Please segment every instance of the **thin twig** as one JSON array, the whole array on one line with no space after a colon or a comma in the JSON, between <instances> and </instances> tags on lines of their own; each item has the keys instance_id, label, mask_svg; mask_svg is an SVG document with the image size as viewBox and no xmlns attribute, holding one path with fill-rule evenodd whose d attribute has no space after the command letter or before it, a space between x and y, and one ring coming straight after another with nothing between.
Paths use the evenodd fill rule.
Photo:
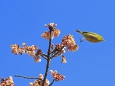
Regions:
<instances>
[{"instance_id":1,"label":"thin twig","mask_svg":"<svg viewBox=\"0 0 115 86\"><path fill-rule=\"evenodd\" d=\"M50 59L51 59L60 53L64 47L64 45L60 50L50 57Z\"/></svg>"},{"instance_id":2,"label":"thin twig","mask_svg":"<svg viewBox=\"0 0 115 86\"><path fill-rule=\"evenodd\" d=\"M47 55L43 53L41 54L46 57L47 57Z\"/></svg>"},{"instance_id":3,"label":"thin twig","mask_svg":"<svg viewBox=\"0 0 115 86\"><path fill-rule=\"evenodd\" d=\"M54 84L55 79L53 79L53 80L49 86L52 86L53 82Z\"/></svg>"},{"instance_id":4,"label":"thin twig","mask_svg":"<svg viewBox=\"0 0 115 86\"><path fill-rule=\"evenodd\" d=\"M47 55L47 61L45 73L42 86L44 86L44 82L45 82L47 76L50 63L50 48L52 40L51 39L51 28L50 30L50 34L49 45Z\"/></svg>"},{"instance_id":5,"label":"thin twig","mask_svg":"<svg viewBox=\"0 0 115 86\"><path fill-rule=\"evenodd\" d=\"M45 54L40 55L45 59L47 60L47 58Z\"/></svg>"},{"instance_id":6,"label":"thin twig","mask_svg":"<svg viewBox=\"0 0 115 86\"><path fill-rule=\"evenodd\" d=\"M50 53L50 54L54 53L55 50L56 52L56 49L53 49Z\"/></svg>"},{"instance_id":7,"label":"thin twig","mask_svg":"<svg viewBox=\"0 0 115 86\"><path fill-rule=\"evenodd\" d=\"M31 77L19 75L15 75L15 77L20 77L28 79L40 79L36 77Z\"/></svg>"}]
</instances>

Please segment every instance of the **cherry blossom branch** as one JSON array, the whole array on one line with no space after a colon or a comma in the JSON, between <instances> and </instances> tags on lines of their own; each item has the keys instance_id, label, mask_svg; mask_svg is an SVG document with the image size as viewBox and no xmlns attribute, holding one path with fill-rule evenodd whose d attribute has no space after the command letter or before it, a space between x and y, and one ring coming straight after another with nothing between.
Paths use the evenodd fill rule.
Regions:
<instances>
[{"instance_id":1,"label":"cherry blossom branch","mask_svg":"<svg viewBox=\"0 0 115 86\"><path fill-rule=\"evenodd\" d=\"M52 40L51 37L51 28L50 30L50 34L49 45L47 55L47 61L45 73L42 86L44 86L44 82L45 82L47 76L50 63L50 48Z\"/></svg>"},{"instance_id":2,"label":"cherry blossom branch","mask_svg":"<svg viewBox=\"0 0 115 86\"><path fill-rule=\"evenodd\" d=\"M51 83L49 81L47 78L48 72L50 65L51 58L52 60L53 58L58 56L62 56L62 63L66 63L66 59L64 55L62 55L66 50L67 47L67 51L71 51L73 52L77 50L78 50L79 46L78 48L78 45L76 45L75 41L72 35L71 34L67 34L69 35L63 37L62 40L63 41L59 44L53 45L52 43L52 39L55 37L59 36L60 32L61 31L55 28L57 25L58 24L51 23L49 24L45 24L45 26L49 28L49 31L44 32L41 36L48 40L49 42L47 53L48 54L44 54L41 49L38 49L38 46L33 45L31 46L27 46L26 43L22 43L23 47L21 47L17 44L15 44L11 45L12 51L12 53L16 54L14 55L20 54L21 54L21 55L25 53L33 57L34 57L34 61L36 62L40 62L41 61L40 56L44 58L46 61L46 66L44 75L44 77L41 73L38 78L34 77L30 77L18 75L15 75L15 77L20 77L28 79L37 79L32 83L29 84L32 86L36 85L43 86L52 86L55 81L65 80L63 79L65 79L65 75L64 77L63 75L58 73L56 69L55 71L50 70L50 74L52 75L53 79ZM36 51L37 49L37 53Z\"/></svg>"}]
</instances>

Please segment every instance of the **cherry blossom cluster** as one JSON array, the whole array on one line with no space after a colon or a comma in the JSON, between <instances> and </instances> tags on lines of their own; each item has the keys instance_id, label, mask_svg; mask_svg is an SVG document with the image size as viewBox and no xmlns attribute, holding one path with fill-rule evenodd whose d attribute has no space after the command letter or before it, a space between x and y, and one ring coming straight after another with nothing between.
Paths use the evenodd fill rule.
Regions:
<instances>
[{"instance_id":1,"label":"cherry blossom cluster","mask_svg":"<svg viewBox=\"0 0 115 86\"><path fill-rule=\"evenodd\" d=\"M78 44L77 46L73 36L70 34L68 35L63 37L61 44L62 44L65 48L66 46L68 51L73 51L73 52L77 50L78 50L79 46L78 48Z\"/></svg>"},{"instance_id":2,"label":"cherry blossom cluster","mask_svg":"<svg viewBox=\"0 0 115 86\"><path fill-rule=\"evenodd\" d=\"M48 27L50 29L50 31L47 31L45 32L41 36L44 37L46 39L49 40L50 38L53 39L54 37L59 36L60 33L60 30L57 29L55 28L57 26L57 24L51 23L50 24L45 24L46 27ZM50 35L50 34L52 34ZM51 32L50 32L51 31Z\"/></svg>"},{"instance_id":3,"label":"cherry blossom cluster","mask_svg":"<svg viewBox=\"0 0 115 86\"><path fill-rule=\"evenodd\" d=\"M68 34L70 35L65 36L62 38L62 42L60 44L56 44L55 48L53 53L57 53L55 52L60 51L58 54L58 55L62 55L64 52L69 51L76 52L74 51L78 50L79 46L77 45L76 44L76 43L72 35Z\"/></svg>"},{"instance_id":4,"label":"cherry blossom cluster","mask_svg":"<svg viewBox=\"0 0 115 86\"><path fill-rule=\"evenodd\" d=\"M79 46L77 45L76 44L76 43L72 35L68 34L70 35L65 36L62 38L62 42L60 44L56 44L55 47L53 44L51 45L52 53L54 56L60 56L61 54L62 58L62 63L67 63L66 58L63 54L67 51L69 51L76 52L74 51L78 50Z\"/></svg>"},{"instance_id":5,"label":"cherry blossom cluster","mask_svg":"<svg viewBox=\"0 0 115 86\"><path fill-rule=\"evenodd\" d=\"M69 35L63 37L62 42L60 46L65 46L65 47L68 47L68 49L69 51L75 51L78 50L78 46L76 44L73 36L70 34ZM41 36L44 37L45 39L48 39L48 40L50 39L50 36L51 36L51 39L53 39L55 36L59 36L60 33L60 30L59 30L55 28L58 25L54 23L50 23L50 24L45 24L46 27L48 27L50 29L50 31L45 32ZM59 46L58 44L57 46ZM51 31L51 33L50 32ZM51 34L51 35L50 34Z\"/></svg>"},{"instance_id":6,"label":"cherry blossom cluster","mask_svg":"<svg viewBox=\"0 0 115 86\"><path fill-rule=\"evenodd\" d=\"M11 45L12 51L12 53L16 54L14 55L22 54L20 55L25 54L27 54L33 57L34 57L34 61L36 62L40 62L41 61L40 56L42 53L42 52L39 48L38 50L38 46L33 45L31 46L27 46L26 43L22 43L23 48L22 46L21 48L18 44L15 44ZM36 51L37 49L37 53Z\"/></svg>"},{"instance_id":7,"label":"cherry blossom cluster","mask_svg":"<svg viewBox=\"0 0 115 86\"><path fill-rule=\"evenodd\" d=\"M65 56L63 55L66 51L70 51L74 52L78 50L79 47L76 43L73 36L71 34L67 34L69 35L63 37L62 40L63 41L59 44L54 45L52 43L51 45L51 52L53 56L58 56L62 55L62 63L66 63L67 62ZM55 28L57 25L58 24L51 23L49 24L45 24L45 26L49 28L49 31L42 34L42 38L43 36L44 38L49 40L51 36L51 40L52 38L53 40L54 36L59 36L60 32L60 30L58 30Z\"/></svg>"},{"instance_id":8,"label":"cherry blossom cluster","mask_svg":"<svg viewBox=\"0 0 115 86\"><path fill-rule=\"evenodd\" d=\"M13 80L13 79L10 75L9 77L5 79L3 78L1 78L1 81L0 86L15 86Z\"/></svg>"},{"instance_id":9,"label":"cherry blossom cluster","mask_svg":"<svg viewBox=\"0 0 115 86\"><path fill-rule=\"evenodd\" d=\"M62 44L58 44L54 45L52 43L51 48L51 52L53 56L59 56L63 54L64 52L65 54L65 50L66 46L65 48Z\"/></svg>"},{"instance_id":10,"label":"cherry blossom cluster","mask_svg":"<svg viewBox=\"0 0 115 86\"><path fill-rule=\"evenodd\" d=\"M35 80L34 82L30 82L30 86L42 86L43 78L44 78L42 74L39 74L39 79ZM48 79L46 79L44 83L44 86L49 86L50 83Z\"/></svg>"},{"instance_id":11,"label":"cherry blossom cluster","mask_svg":"<svg viewBox=\"0 0 115 86\"><path fill-rule=\"evenodd\" d=\"M54 70L50 70L50 73L56 82L57 81L64 80L65 78L66 77L62 75L57 72L57 70L53 71Z\"/></svg>"}]
</instances>

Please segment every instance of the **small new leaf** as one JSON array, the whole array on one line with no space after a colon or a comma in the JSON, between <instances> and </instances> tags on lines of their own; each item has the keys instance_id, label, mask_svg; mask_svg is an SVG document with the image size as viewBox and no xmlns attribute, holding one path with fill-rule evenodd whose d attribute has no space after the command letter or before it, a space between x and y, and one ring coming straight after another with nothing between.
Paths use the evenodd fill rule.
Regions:
<instances>
[{"instance_id":1,"label":"small new leaf","mask_svg":"<svg viewBox=\"0 0 115 86\"><path fill-rule=\"evenodd\" d=\"M61 63L67 63L66 57L63 55L62 54L62 59Z\"/></svg>"}]
</instances>

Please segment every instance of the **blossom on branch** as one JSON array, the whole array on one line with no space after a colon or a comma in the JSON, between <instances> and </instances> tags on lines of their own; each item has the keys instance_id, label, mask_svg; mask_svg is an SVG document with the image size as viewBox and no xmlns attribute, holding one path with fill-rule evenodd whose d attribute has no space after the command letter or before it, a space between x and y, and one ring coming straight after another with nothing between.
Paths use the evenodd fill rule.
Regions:
<instances>
[{"instance_id":1,"label":"blossom on branch","mask_svg":"<svg viewBox=\"0 0 115 86\"><path fill-rule=\"evenodd\" d=\"M63 37L61 44L64 44L62 45L68 48L68 51L73 51L73 52L77 50L78 50L79 46L78 48L78 44L77 46L73 36L69 34L69 35Z\"/></svg>"},{"instance_id":2,"label":"blossom on branch","mask_svg":"<svg viewBox=\"0 0 115 86\"><path fill-rule=\"evenodd\" d=\"M65 56L63 56L63 55L66 51L70 51L74 52L78 50L79 47L78 46L75 41L73 36L69 34L70 35L65 36L62 38L62 42L59 44L54 45L56 46L52 45L51 44L52 54L53 57L51 58L62 55L62 64L63 63L67 63Z\"/></svg>"},{"instance_id":3,"label":"blossom on branch","mask_svg":"<svg viewBox=\"0 0 115 86\"><path fill-rule=\"evenodd\" d=\"M60 30L55 28L54 27L53 34L54 32L54 36L59 36L60 32Z\"/></svg>"},{"instance_id":4,"label":"blossom on branch","mask_svg":"<svg viewBox=\"0 0 115 86\"><path fill-rule=\"evenodd\" d=\"M18 44L15 44L10 46L12 49L12 54L13 52L16 56L20 51L19 49L21 49Z\"/></svg>"},{"instance_id":5,"label":"blossom on branch","mask_svg":"<svg viewBox=\"0 0 115 86\"><path fill-rule=\"evenodd\" d=\"M56 71L50 70L50 73L55 80L56 81L64 80L65 78L66 77L60 74L55 70Z\"/></svg>"},{"instance_id":6,"label":"blossom on branch","mask_svg":"<svg viewBox=\"0 0 115 86\"><path fill-rule=\"evenodd\" d=\"M50 39L50 32L48 31L46 32L44 32L41 36L48 40ZM51 39L55 38L54 37L54 33L51 33Z\"/></svg>"},{"instance_id":7,"label":"blossom on branch","mask_svg":"<svg viewBox=\"0 0 115 86\"><path fill-rule=\"evenodd\" d=\"M52 27L56 27L58 25L56 24L52 22L53 23L45 24L45 27L49 27L47 28Z\"/></svg>"},{"instance_id":8,"label":"blossom on branch","mask_svg":"<svg viewBox=\"0 0 115 86\"><path fill-rule=\"evenodd\" d=\"M16 54L14 55L22 54L20 55L25 54L27 54L33 57L35 62L41 62L40 56L42 53L42 52L39 48L38 50L38 46L33 45L31 46L27 46L26 43L22 43L23 48L22 46L21 48L18 44L15 44L11 45L12 51L12 53ZM36 51L37 49L37 53Z\"/></svg>"},{"instance_id":9,"label":"blossom on branch","mask_svg":"<svg viewBox=\"0 0 115 86\"><path fill-rule=\"evenodd\" d=\"M34 82L30 82L30 86L42 86L43 81L43 77L44 78L42 74L39 74L39 79L35 80ZM44 83L44 86L49 86L50 83L48 79L46 79Z\"/></svg>"},{"instance_id":10,"label":"blossom on branch","mask_svg":"<svg viewBox=\"0 0 115 86\"><path fill-rule=\"evenodd\" d=\"M55 50L54 54L58 52L57 56L58 54L58 56L61 55L66 52L65 49L67 48L62 45L64 44L57 44L55 48Z\"/></svg>"},{"instance_id":11,"label":"blossom on branch","mask_svg":"<svg viewBox=\"0 0 115 86\"><path fill-rule=\"evenodd\" d=\"M60 32L61 31L55 28L57 25L58 24L51 23L49 24L45 24L45 26L49 28L50 31L48 31L44 32L41 36L48 40L51 38L52 39L57 36L59 36Z\"/></svg>"},{"instance_id":12,"label":"blossom on branch","mask_svg":"<svg viewBox=\"0 0 115 86\"><path fill-rule=\"evenodd\" d=\"M40 55L42 55L42 51L39 49L38 49L34 56L34 61L37 62L41 62Z\"/></svg>"},{"instance_id":13,"label":"blossom on branch","mask_svg":"<svg viewBox=\"0 0 115 86\"><path fill-rule=\"evenodd\" d=\"M1 80L0 86L14 86L14 84L12 76L9 76L9 77L5 79L3 77Z\"/></svg>"}]
</instances>

